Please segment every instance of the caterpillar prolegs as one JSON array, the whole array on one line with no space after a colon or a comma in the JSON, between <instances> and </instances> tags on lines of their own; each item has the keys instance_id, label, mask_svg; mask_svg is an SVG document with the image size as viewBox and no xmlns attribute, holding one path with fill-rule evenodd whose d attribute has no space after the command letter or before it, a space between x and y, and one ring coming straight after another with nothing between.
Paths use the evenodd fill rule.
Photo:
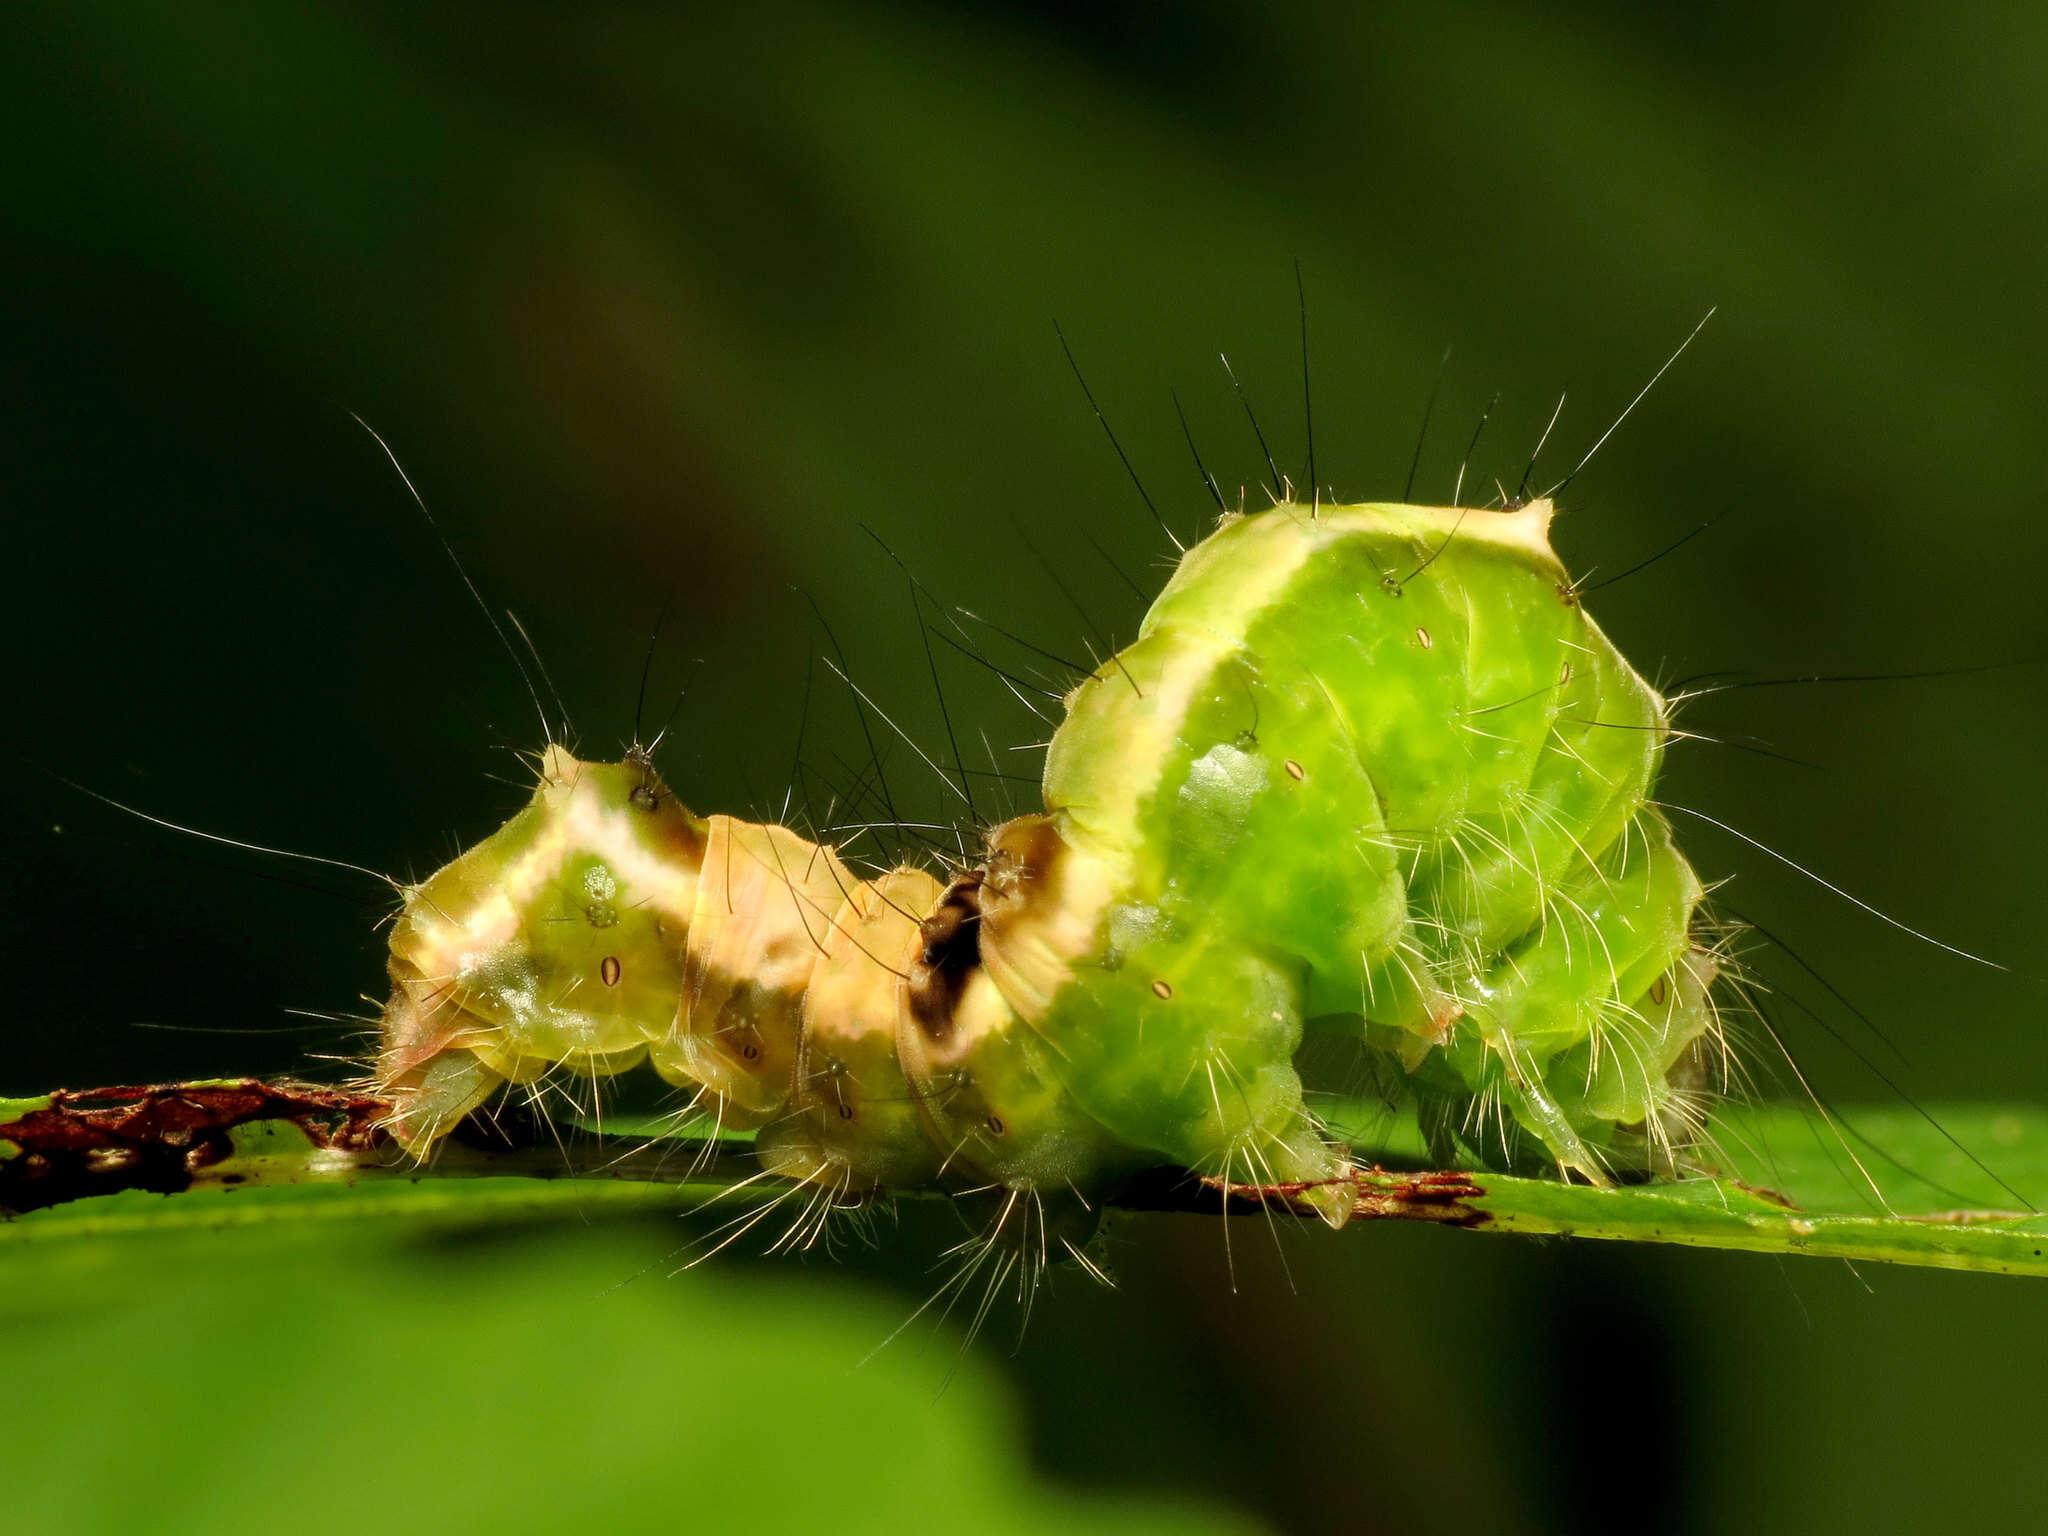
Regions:
<instances>
[{"instance_id":1,"label":"caterpillar prolegs","mask_svg":"<svg viewBox=\"0 0 2048 1536\"><path fill-rule=\"evenodd\" d=\"M503 827L409 892L390 945L391 992L377 1072L403 1142L422 1153L498 1088L559 1069L605 1077L645 1061L728 1125L753 1126L766 1168L849 1195L931 1186L1103 1195L1136 1170L1167 1164L1250 1182L1306 1184L1334 1224L1351 1208L1336 1186L1349 1162L1305 1103L1296 1057L1308 1037L1342 1040L1410 1089L1438 1146L1490 1162L1539 1161L1589 1180L1674 1167L1698 1128L1713 1051L1715 955L1697 916L1703 889L1649 796L1667 733L1667 706L1587 615L1549 542L1551 502L1497 509L1295 503L1231 516L1186 552L1129 646L1070 691L1044 767L1044 809L991 828L979 858L946 880L911 866L860 879L827 847L788 829L686 810L642 754L595 764L550 746L531 802Z\"/></svg>"}]
</instances>

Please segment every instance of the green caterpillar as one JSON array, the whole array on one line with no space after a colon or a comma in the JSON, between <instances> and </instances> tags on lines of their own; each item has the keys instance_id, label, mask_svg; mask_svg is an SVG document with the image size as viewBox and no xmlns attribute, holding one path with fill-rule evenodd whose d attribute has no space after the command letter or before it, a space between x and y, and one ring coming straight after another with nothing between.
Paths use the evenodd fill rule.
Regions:
<instances>
[{"instance_id":1,"label":"green caterpillar","mask_svg":"<svg viewBox=\"0 0 2048 1536\"><path fill-rule=\"evenodd\" d=\"M586 763L550 746L530 805L408 894L389 946L392 989L375 1074L401 1141L421 1155L498 1088L560 1070L602 1078L646 1062L726 1125L753 1126L766 1168L845 1198L916 1187L997 1188L1091 1204L1137 1170L1166 1164L1251 1183L1300 1185L1334 1225L1348 1214L1347 1157L1309 1110L1295 1059L1307 1036L1340 1037L1411 1092L1437 1145L1496 1165L1533 1160L1593 1181L1676 1167L1699 1126L1720 1038L1712 992L1718 961L1700 913L1702 887L1649 798L1667 733L1667 706L1587 616L1549 541L1550 501L1498 509L1283 503L1257 515L1231 515L1184 556L1128 648L1071 690L1044 769L1044 810L992 828L979 859L947 882L910 866L861 880L829 848L783 827L690 813L638 752L619 763Z\"/></svg>"}]
</instances>

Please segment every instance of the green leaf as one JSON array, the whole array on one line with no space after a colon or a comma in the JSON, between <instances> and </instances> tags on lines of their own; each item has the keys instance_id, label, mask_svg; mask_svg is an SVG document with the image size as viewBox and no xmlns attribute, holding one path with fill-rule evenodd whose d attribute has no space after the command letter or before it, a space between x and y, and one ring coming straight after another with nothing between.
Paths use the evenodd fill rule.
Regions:
<instances>
[{"instance_id":1,"label":"green leaf","mask_svg":"<svg viewBox=\"0 0 2048 1536\"><path fill-rule=\"evenodd\" d=\"M1799 1106L1729 1108L1711 1130L1714 1174L1627 1187L1600 1188L1470 1169L1444 1179L1373 1173L1358 1179L1361 1218L1427 1220L1479 1232L1582 1237L1865 1260L2000 1273L2048 1276L2048 1108L1955 1105L1924 1114L1894 1105L1823 1116ZM757 1171L742 1142L709 1144L675 1132L672 1121L568 1129L565 1141L492 1149L449 1144L423 1169L379 1147L338 1142L323 1124L303 1116L236 1123L230 1151L191 1172L189 1191L173 1201L132 1189L31 1212L0 1229L0 1246L183 1228L383 1220L452 1228L553 1212L673 1212L706 1200L727 1198ZM1420 1147L1412 1132L1378 1123L1368 1105L1339 1105L1330 1118L1368 1163L1420 1167ZM1220 1190L1170 1175L1132 1193L1139 1207L1217 1210ZM182 1085L180 1104L216 1089L228 1096L287 1091L241 1081ZM0 1124L15 1127L52 1103L47 1099L12 1101ZM1288 1204L1303 1191L1232 1188L1234 1196ZM108 1090L116 1106L132 1105L134 1090ZM0 1160L0 1175L21 1164L19 1152Z\"/></svg>"},{"instance_id":2,"label":"green leaf","mask_svg":"<svg viewBox=\"0 0 2048 1536\"><path fill-rule=\"evenodd\" d=\"M1461 1204L1477 1217L1473 1230L1661 1243L1888 1262L2009 1274L2048 1275L2048 1112L2039 1106L1947 1106L1922 1114L1904 1105L1863 1108L1826 1118L1803 1106L1731 1107L1711 1132L1721 1176L1608 1189L1484 1173L1472 1176L1478 1192ZM1413 1145L1380 1141L1361 1145L1362 1155L1412 1161Z\"/></svg>"},{"instance_id":3,"label":"green leaf","mask_svg":"<svg viewBox=\"0 0 2048 1536\"><path fill-rule=\"evenodd\" d=\"M273 1191L270 1210L386 1218L194 1232L43 1213L17 1230L95 1240L12 1243L0 1252L0 1306L10 1387L6 1500L12 1529L218 1533L327 1525L389 1531L733 1532L1226 1533L1250 1531L1250 1522L1186 1502L1074 1494L1032 1476L1016 1408L992 1365L961 1349L952 1330L911 1332L882 1349L912 1303L814 1273L711 1266L678 1275L673 1223L545 1224L451 1232L450 1212L504 1214L493 1190L449 1184L425 1205L391 1187ZM250 1212L245 1196L212 1193L152 1200L160 1211ZM562 1187L587 1202L603 1188Z\"/></svg>"}]
</instances>

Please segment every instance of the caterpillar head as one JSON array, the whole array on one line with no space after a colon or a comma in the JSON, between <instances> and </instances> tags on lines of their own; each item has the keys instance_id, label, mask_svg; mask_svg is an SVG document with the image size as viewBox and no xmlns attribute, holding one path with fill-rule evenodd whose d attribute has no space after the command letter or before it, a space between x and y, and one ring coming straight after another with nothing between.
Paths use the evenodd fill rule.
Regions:
<instances>
[{"instance_id":1,"label":"caterpillar head","mask_svg":"<svg viewBox=\"0 0 2048 1536\"><path fill-rule=\"evenodd\" d=\"M539 782L529 803L502 827L409 891L390 938L389 973L393 985L374 1079L397 1106L392 1129L409 1148L424 1149L504 1081L530 1081L557 1062L577 1071L605 1075L631 1065L672 1027L683 986L685 952L707 838L707 824L688 813L640 753L611 764L585 763L552 744L542 756Z\"/></svg>"}]
</instances>

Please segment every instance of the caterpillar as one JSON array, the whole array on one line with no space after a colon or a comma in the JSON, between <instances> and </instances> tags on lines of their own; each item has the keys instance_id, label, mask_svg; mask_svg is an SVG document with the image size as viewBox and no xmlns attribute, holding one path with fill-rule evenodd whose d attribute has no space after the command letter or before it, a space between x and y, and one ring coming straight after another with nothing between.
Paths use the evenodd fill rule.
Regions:
<instances>
[{"instance_id":1,"label":"caterpillar","mask_svg":"<svg viewBox=\"0 0 2048 1536\"><path fill-rule=\"evenodd\" d=\"M833 847L789 828L687 809L640 748L606 763L548 746L528 805L405 895L388 947L391 988L373 1074L399 1141L421 1157L499 1089L563 1072L604 1079L645 1063L723 1126L752 1127L764 1169L846 1201L902 1190L997 1188L1063 1211L1089 1211L1139 1170L1166 1165L1263 1184L1292 1184L1334 1226L1346 1219L1348 1153L1313 1114L1298 1065L1306 1042L1333 1042L1406 1090L1437 1148L1497 1166L1536 1164L1594 1183L1681 1167L1702 1125L1723 1043L1714 996L1721 958L1698 879L1651 798L1671 711L1589 616L1550 542L1549 498L1479 508L1301 501L1289 490L1268 511L1230 513L1185 552L1128 646L1073 687L1045 758L1042 808L988 828L978 855L941 875L909 864L860 878Z\"/></svg>"}]
</instances>

